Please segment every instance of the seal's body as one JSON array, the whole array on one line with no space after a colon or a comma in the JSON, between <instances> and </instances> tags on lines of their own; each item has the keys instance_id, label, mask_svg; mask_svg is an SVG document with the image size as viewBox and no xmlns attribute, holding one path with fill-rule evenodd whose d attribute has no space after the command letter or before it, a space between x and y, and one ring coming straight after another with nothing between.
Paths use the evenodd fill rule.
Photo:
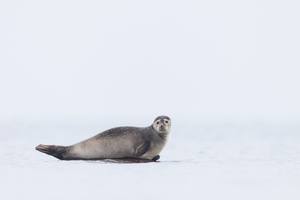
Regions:
<instances>
[{"instance_id":1,"label":"seal's body","mask_svg":"<svg viewBox=\"0 0 300 200\"><path fill-rule=\"evenodd\" d=\"M171 121L169 117L161 116L156 118L151 126L143 128L133 127L123 127L113 128L103 132L93 137L73 145L69 146L43 145L38 145L36 148L37 150L55 157L62 160L90 160L113 159L132 159L155 160L159 158L159 154L165 145L170 131Z\"/></svg>"}]
</instances>

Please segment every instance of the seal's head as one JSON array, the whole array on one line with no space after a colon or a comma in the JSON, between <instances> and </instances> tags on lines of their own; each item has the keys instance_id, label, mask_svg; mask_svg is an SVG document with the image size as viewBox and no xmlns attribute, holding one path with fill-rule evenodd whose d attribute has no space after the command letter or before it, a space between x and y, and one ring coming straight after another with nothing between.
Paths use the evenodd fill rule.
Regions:
<instances>
[{"instance_id":1,"label":"seal's head","mask_svg":"<svg viewBox=\"0 0 300 200\"><path fill-rule=\"evenodd\" d=\"M171 124L171 119L167 116L160 116L156 118L153 123L152 126L156 132L157 131L158 133L165 134L166 134L170 132Z\"/></svg>"}]
</instances>

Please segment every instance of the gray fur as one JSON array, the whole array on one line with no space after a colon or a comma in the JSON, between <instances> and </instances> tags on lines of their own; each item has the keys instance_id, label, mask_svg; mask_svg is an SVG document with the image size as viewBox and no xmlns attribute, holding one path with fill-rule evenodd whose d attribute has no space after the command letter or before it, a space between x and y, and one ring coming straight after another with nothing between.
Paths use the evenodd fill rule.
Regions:
<instances>
[{"instance_id":1,"label":"gray fur","mask_svg":"<svg viewBox=\"0 0 300 200\"><path fill-rule=\"evenodd\" d=\"M129 158L151 160L157 157L163 148L165 146L170 129L170 118L165 116L161 116L156 118L151 126L143 128L133 127L119 127L110 129L98 134L88 139L73 145L64 147L51 145L40 145L35 148L42 152L56 157L63 160L76 160L80 159L85 160L112 159L116 159ZM166 125L164 120L169 121Z\"/></svg>"}]
</instances>

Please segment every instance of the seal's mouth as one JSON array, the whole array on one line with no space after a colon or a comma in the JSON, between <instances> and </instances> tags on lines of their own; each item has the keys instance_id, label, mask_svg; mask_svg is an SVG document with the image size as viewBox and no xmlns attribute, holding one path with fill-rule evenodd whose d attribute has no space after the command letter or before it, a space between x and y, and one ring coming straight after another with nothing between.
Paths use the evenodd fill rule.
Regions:
<instances>
[{"instance_id":1,"label":"seal's mouth","mask_svg":"<svg viewBox=\"0 0 300 200\"><path fill-rule=\"evenodd\" d=\"M164 126L160 126L159 129L159 131L166 131L166 128Z\"/></svg>"}]
</instances>

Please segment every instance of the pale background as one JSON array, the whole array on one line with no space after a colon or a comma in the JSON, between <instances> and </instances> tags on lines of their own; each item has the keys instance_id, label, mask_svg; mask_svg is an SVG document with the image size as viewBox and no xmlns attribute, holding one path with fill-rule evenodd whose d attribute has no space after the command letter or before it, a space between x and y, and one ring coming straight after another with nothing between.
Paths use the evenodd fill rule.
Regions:
<instances>
[{"instance_id":1,"label":"pale background","mask_svg":"<svg viewBox=\"0 0 300 200\"><path fill-rule=\"evenodd\" d=\"M300 25L300 2L291 0L271 1L264 0L258 1L223 1L219 0L207 1L55 1L12 1L0 1L0 159L2 199L40 199L67 198L77 199L90 198L99 199L99 193L103 198L146 199L161 198L188 199L300 199L300 174L300 94L299 90L300 82ZM34 146L40 143L69 144L77 142L110 127L125 125L147 126L159 114L169 115L174 121L170 141L162 154L162 162L158 164L136 165L104 165L100 162L61 162L34 151ZM136 191L132 194L133 187Z\"/></svg>"}]
</instances>

